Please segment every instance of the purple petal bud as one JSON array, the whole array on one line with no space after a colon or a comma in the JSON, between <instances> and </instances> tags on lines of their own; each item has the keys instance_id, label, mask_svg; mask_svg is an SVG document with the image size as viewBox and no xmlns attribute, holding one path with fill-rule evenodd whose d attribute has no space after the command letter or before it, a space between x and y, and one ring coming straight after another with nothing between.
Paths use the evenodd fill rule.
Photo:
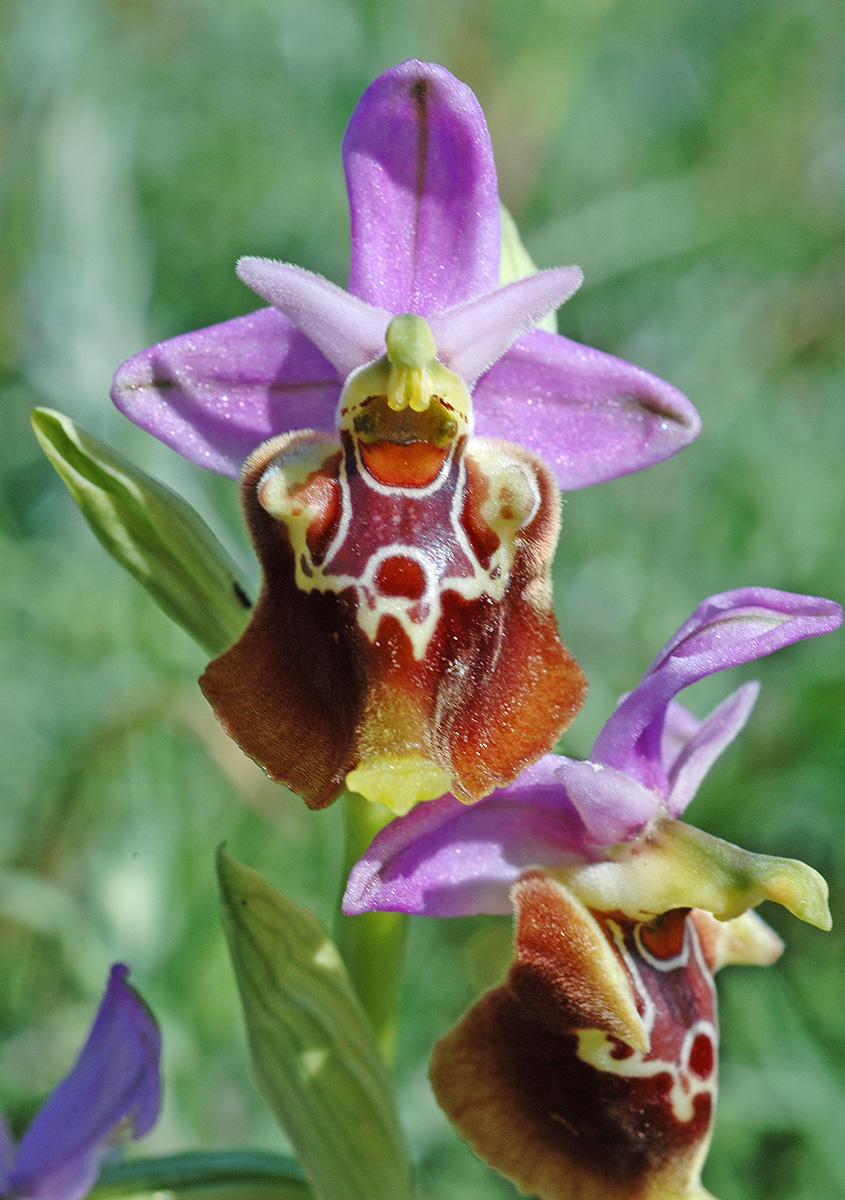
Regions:
<instances>
[{"instance_id":1,"label":"purple petal bud","mask_svg":"<svg viewBox=\"0 0 845 1200\"><path fill-rule=\"evenodd\" d=\"M14 1159L15 1147L10 1130L2 1113L0 1113L0 1195L4 1195L8 1189L8 1179Z\"/></svg>"},{"instance_id":2,"label":"purple petal bud","mask_svg":"<svg viewBox=\"0 0 845 1200\"><path fill-rule=\"evenodd\" d=\"M102 1158L118 1128L129 1120L133 1137L143 1136L156 1121L160 1104L160 1037L157 1025L143 1002L125 981L129 968L119 963L112 968L107 988L88 1038L73 1069L47 1099L22 1138L7 1186L22 1200L81 1200L94 1184Z\"/></svg>"},{"instance_id":3,"label":"purple petal bud","mask_svg":"<svg viewBox=\"0 0 845 1200\"><path fill-rule=\"evenodd\" d=\"M668 802L670 786L660 748L668 703L685 687L718 671L757 659L793 642L832 631L842 623L842 607L829 600L762 588L744 588L711 597L700 605L655 659L638 686L622 700L596 739L591 760L611 765L659 792Z\"/></svg>"}]
</instances>

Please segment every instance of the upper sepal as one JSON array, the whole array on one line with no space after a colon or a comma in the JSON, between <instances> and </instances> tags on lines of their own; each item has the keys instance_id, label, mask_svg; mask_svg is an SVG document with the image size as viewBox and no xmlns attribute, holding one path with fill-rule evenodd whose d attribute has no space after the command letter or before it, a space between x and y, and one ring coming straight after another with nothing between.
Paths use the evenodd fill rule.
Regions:
<instances>
[{"instance_id":1,"label":"upper sepal","mask_svg":"<svg viewBox=\"0 0 845 1200\"><path fill-rule=\"evenodd\" d=\"M342 143L350 207L352 243L349 289L354 295L393 312L414 312L426 316L495 288L499 270L500 236L497 181L490 138L480 104L470 89L439 65L409 60L384 72L372 83L356 106Z\"/></svg>"},{"instance_id":2,"label":"upper sepal","mask_svg":"<svg viewBox=\"0 0 845 1200\"><path fill-rule=\"evenodd\" d=\"M696 609L652 662L637 687L622 700L602 729L592 749L591 760L612 766L660 792L676 815L683 805L671 803L670 785L662 755L663 730L669 704L682 689L711 674L764 656L801 639L833 631L842 623L842 607L827 599L764 588L743 588L709 597ZM686 801L690 798L688 785L684 787ZM713 730L713 737L720 738L718 728Z\"/></svg>"}]
</instances>

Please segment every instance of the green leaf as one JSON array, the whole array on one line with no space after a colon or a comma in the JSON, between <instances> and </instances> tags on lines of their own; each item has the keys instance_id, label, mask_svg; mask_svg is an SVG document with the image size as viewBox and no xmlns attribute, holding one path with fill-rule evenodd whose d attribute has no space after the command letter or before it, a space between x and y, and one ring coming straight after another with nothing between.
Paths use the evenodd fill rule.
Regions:
<instances>
[{"instance_id":1,"label":"green leaf","mask_svg":"<svg viewBox=\"0 0 845 1200\"><path fill-rule=\"evenodd\" d=\"M255 872L231 859L221 847L218 868L224 922L243 1004L254 1067L259 1086L289 1137L311 1183L322 1200L408 1200L412 1196L411 1173L396 1115L389 1079L371 1027L351 985L337 949L310 912L282 896Z\"/></svg>"},{"instance_id":2,"label":"green leaf","mask_svg":"<svg viewBox=\"0 0 845 1200\"><path fill-rule=\"evenodd\" d=\"M237 1150L218 1152L189 1152L156 1158L145 1158L106 1164L102 1167L98 1181L90 1193L90 1200L102 1200L151 1192L174 1192L225 1186L227 1197L240 1190L271 1189L275 1200L315 1200L296 1161L270 1152Z\"/></svg>"},{"instance_id":3,"label":"green leaf","mask_svg":"<svg viewBox=\"0 0 845 1200\"><path fill-rule=\"evenodd\" d=\"M249 603L241 573L202 518L183 499L83 430L67 417L53 410L36 409L32 416L33 427L41 446L101 543L151 594L160 608L212 655L217 655L239 637L247 621Z\"/></svg>"},{"instance_id":4,"label":"green leaf","mask_svg":"<svg viewBox=\"0 0 845 1200\"><path fill-rule=\"evenodd\" d=\"M499 282L500 286L537 273L538 269L522 242L517 225L510 213L500 201L501 237L501 252ZM555 312L550 312L538 323L537 328L553 333L557 333L557 320Z\"/></svg>"}]
</instances>

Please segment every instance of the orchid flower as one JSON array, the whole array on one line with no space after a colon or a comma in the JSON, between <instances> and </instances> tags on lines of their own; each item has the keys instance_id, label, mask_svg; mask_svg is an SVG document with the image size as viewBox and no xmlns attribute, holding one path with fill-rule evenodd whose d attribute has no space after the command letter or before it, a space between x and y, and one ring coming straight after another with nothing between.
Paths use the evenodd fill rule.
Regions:
<instances>
[{"instance_id":1,"label":"orchid flower","mask_svg":"<svg viewBox=\"0 0 845 1200\"><path fill-rule=\"evenodd\" d=\"M514 910L517 918L515 960L504 983L483 997L436 1047L430 1071L435 1092L446 1113L479 1155L542 1200L667 1200L707 1197L698 1179L709 1140L716 1094L718 1027L712 973L729 962L770 964L783 950L779 938L749 909L768 897L821 928L830 928L826 883L804 863L745 852L677 820L715 759L743 727L757 696L757 684L746 683L701 721L674 699L683 688L717 671L758 658L802 638L831 631L843 621L840 606L826 600L753 587L709 597L677 632L605 724L586 763L549 755L523 772L515 782L468 809L449 796L422 806L383 829L351 873L344 904L347 913L383 908L439 916Z\"/></svg>"},{"instance_id":2,"label":"orchid flower","mask_svg":"<svg viewBox=\"0 0 845 1200\"><path fill-rule=\"evenodd\" d=\"M74 1067L50 1095L15 1148L8 1129L0 1116L0 1197L12 1200L83 1200L96 1181L102 1159L125 1131L135 1138L145 1135L155 1123L160 1108L160 1036L156 1023L136 992L126 982L128 967L117 963L111 970L106 990L90 1033Z\"/></svg>"},{"instance_id":3,"label":"orchid flower","mask_svg":"<svg viewBox=\"0 0 845 1200\"><path fill-rule=\"evenodd\" d=\"M223 724L248 753L317 808L333 801L344 785L395 807L454 791L467 801L485 794L549 749L583 701L584 677L559 640L551 608L549 569L559 523L557 488L583 487L658 462L687 444L698 432L698 415L680 392L638 368L534 327L579 287L581 271L567 266L499 284L501 230L494 159L484 117L472 92L439 66L409 61L380 75L353 113L343 146L353 232L349 292L296 266L255 258L241 259L237 273L272 307L158 345L132 358L117 372L112 397L130 418L194 462L231 476L241 471L245 513L265 576L262 593L245 637L209 667L201 683Z\"/></svg>"}]
</instances>

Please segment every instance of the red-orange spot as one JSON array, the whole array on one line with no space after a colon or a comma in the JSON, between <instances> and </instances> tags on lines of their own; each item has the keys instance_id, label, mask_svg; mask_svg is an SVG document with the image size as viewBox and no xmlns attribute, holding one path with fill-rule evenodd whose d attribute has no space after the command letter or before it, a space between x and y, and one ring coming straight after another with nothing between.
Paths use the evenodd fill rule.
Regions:
<instances>
[{"instance_id":1,"label":"red-orange spot","mask_svg":"<svg viewBox=\"0 0 845 1200\"><path fill-rule=\"evenodd\" d=\"M405 597L412 600L419 600L426 590L426 578L422 566L415 560L409 557L396 555L386 559L379 566L375 579L376 586L383 596Z\"/></svg>"},{"instance_id":2,"label":"red-orange spot","mask_svg":"<svg viewBox=\"0 0 845 1200\"><path fill-rule=\"evenodd\" d=\"M482 515L482 507L489 493L489 483L483 474L472 460L467 460L467 486L461 519L461 524L482 565L488 568L492 556L500 545L500 538L490 527Z\"/></svg>"},{"instance_id":3,"label":"red-orange spot","mask_svg":"<svg viewBox=\"0 0 845 1200\"><path fill-rule=\"evenodd\" d=\"M309 551L314 559L321 560L339 523L341 504L341 491L339 482L327 468L331 468L333 464L330 459L319 471L312 472L304 483L291 488L291 507L295 515L308 507L314 514L306 532L306 540Z\"/></svg>"},{"instance_id":4,"label":"red-orange spot","mask_svg":"<svg viewBox=\"0 0 845 1200\"><path fill-rule=\"evenodd\" d=\"M677 957L681 952L683 947L686 919L689 909L676 909L657 917L651 924L642 924L640 934L643 946L653 957L662 960L667 960Z\"/></svg>"},{"instance_id":5,"label":"red-orange spot","mask_svg":"<svg viewBox=\"0 0 845 1200\"><path fill-rule=\"evenodd\" d=\"M360 443L361 458L366 469L378 481L388 486L407 487L423 487L433 482L439 473L448 455L448 450L425 442L414 442L406 445L385 441L368 443Z\"/></svg>"},{"instance_id":6,"label":"red-orange spot","mask_svg":"<svg viewBox=\"0 0 845 1200\"><path fill-rule=\"evenodd\" d=\"M700 1032L694 1039L689 1058L689 1070L702 1079L709 1078L714 1068L715 1056L712 1040L706 1033Z\"/></svg>"}]
</instances>

